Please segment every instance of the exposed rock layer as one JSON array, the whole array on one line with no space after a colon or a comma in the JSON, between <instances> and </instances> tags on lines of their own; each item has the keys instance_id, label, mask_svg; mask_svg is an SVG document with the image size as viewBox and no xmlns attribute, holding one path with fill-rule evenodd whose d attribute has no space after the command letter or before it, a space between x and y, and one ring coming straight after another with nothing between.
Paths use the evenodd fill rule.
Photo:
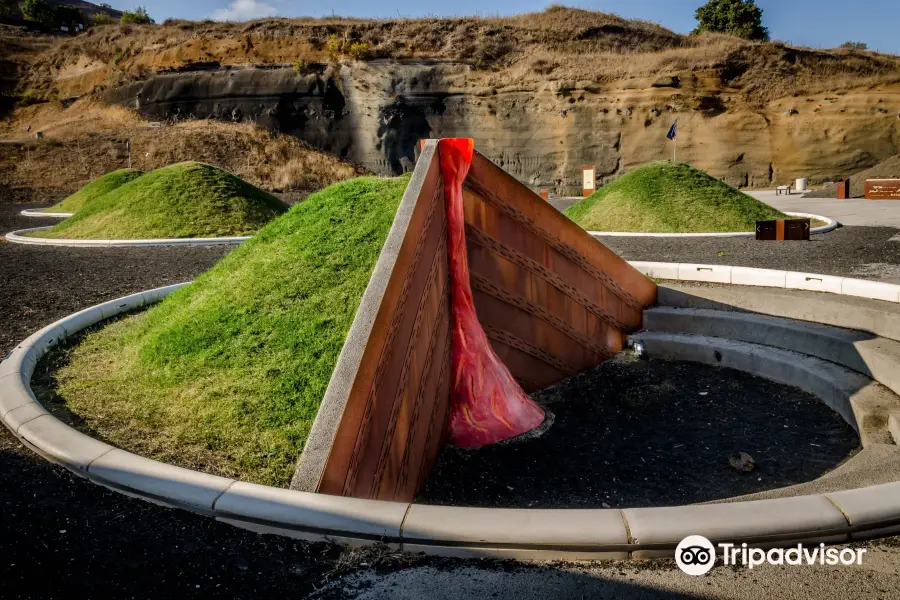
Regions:
<instances>
[{"instance_id":1,"label":"exposed rock layer","mask_svg":"<svg viewBox=\"0 0 900 600\"><path fill-rule=\"evenodd\" d=\"M417 140L428 137L474 137L479 150L527 185L551 187L558 193L579 193L581 166L596 164L601 181L646 162L671 157L673 146L664 136L673 121L679 118L678 157L739 187L765 186L807 176L813 183L837 178L871 166L900 151L900 85L887 85L858 91L783 98L757 108L741 100L741 93L722 84L720 74L699 72L603 85L592 82L556 82L496 88L472 87L470 66L455 62L386 61L350 62L301 74L290 68L236 68L162 74L105 93L108 100L137 108L145 115L161 119L210 118L254 122L298 136L314 145L355 161L378 173L398 173L412 168Z\"/></svg>"}]
</instances>

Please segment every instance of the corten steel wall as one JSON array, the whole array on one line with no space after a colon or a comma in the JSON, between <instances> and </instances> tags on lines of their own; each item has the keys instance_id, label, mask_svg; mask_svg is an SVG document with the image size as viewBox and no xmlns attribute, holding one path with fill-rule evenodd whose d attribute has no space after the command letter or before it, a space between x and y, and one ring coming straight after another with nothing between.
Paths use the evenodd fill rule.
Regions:
<instances>
[{"instance_id":1,"label":"corten steel wall","mask_svg":"<svg viewBox=\"0 0 900 600\"><path fill-rule=\"evenodd\" d=\"M445 203L435 140L426 144L353 323L292 482L292 488L338 495L389 500L411 501L435 461L445 431L449 400L450 360L448 262Z\"/></svg>"},{"instance_id":2,"label":"corten steel wall","mask_svg":"<svg viewBox=\"0 0 900 600\"><path fill-rule=\"evenodd\" d=\"M424 147L341 353L293 479L291 488L338 495L404 501L412 500L434 464L447 427L450 389L450 321L446 213L436 140L428 140ZM603 361L622 348L624 333L640 328L643 308L655 303L657 286L540 198L477 152L464 187L467 245L477 314L497 352L526 390L539 389Z\"/></svg>"},{"instance_id":3,"label":"corten steel wall","mask_svg":"<svg viewBox=\"0 0 900 600\"><path fill-rule=\"evenodd\" d=\"M472 284L478 316L496 351L526 391L540 389L600 363L622 349L624 334L641 328L642 310L656 302L656 285L507 173L476 152L464 189L467 242Z\"/></svg>"}]
</instances>

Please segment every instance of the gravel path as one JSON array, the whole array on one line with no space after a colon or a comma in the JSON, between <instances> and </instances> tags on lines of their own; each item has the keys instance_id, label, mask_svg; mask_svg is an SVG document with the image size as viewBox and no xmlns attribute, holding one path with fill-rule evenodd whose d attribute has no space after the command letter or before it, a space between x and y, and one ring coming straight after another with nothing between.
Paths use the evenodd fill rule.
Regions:
<instances>
[{"instance_id":1,"label":"gravel path","mask_svg":"<svg viewBox=\"0 0 900 600\"><path fill-rule=\"evenodd\" d=\"M894 539L869 545L873 568L858 570L788 568L787 572L769 570L762 580L753 572L719 568L714 579L686 578L668 560L626 565L602 563L582 569L564 563L535 568L485 560L469 561L413 557L378 550L356 551L249 533L200 516L131 499L78 478L36 456L0 426L0 596L4 598L65 599L184 598L350 598L355 597L540 598L635 597L666 598L735 597L735 591L791 597L838 598L851 591L858 598L897 598L899 557ZM4 352L36 329L75 310L132 292L192 278L219 260L228 248L174 248L84 249L27 247L0 242L0 352ZM22 206L0 205L0 232L36 225L42 220L15 216Z\"/></svg>"},{"instance_id":2,"label":"gravel path","mask_svg":"<svg viewBox=\"0 0 900 600\"><path fill-rule=\"evenodd\" d=\"M837 466L859 446L858 436L843 419L810 394L738 371L684 362L628 359L626 354L533 395L537 401L554 414L553 426L539 437L476 449L445 448L417 501L430 504L532 508L619 508L690 504L739 496L811 481ZM756 463L752 472L740 472L729 466L729 457L736 452L748 452Z\"/></svg>"},{"instance_id":3,"label":"gravel path","mask_svg":"<svg viewBox=\"0 0 900 600\"><path fill-rule=\"evenodd\" d=\"M255 534L182 511L164 508L110 492L49 463L21 445L4 427L0 427L0 598L203 598L215 594L224 597L302 597L327 580L329 572L341 570L343 550L323 543L311 544ZM24 246L0 241L0 354L4 354L32 332L58 318L97 303L150 288L191 279L217 262L230 247L85 249ZM17 216L22 206L0 205L0 233L44 220Z\"/></svg>"},{"instance_id":4,"label":"gravel path","mask_svg":"<svg viewBox=\"0 0 900 600\"><path fill-rule=\"evenodd\" d=\"M41 327L80 309L108 300L151 288L189 280L206 270L232 249L228 246L128 248L77 248L32 246L10 243L0 236L0 353L5 354L17 343ZM0 205L0 235L14 229L55 223L60 220L19 216L18 212L28 205Z\"/></svg>"}]
</instances>

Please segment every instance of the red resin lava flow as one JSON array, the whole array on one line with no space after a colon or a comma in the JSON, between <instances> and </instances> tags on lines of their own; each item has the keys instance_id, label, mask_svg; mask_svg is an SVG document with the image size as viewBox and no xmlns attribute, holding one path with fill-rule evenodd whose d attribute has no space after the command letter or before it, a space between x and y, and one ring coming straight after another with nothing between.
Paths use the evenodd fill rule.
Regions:
<instances>
[{"instance_id":1,"label":"red resin lava flow","mask_svg":"<svg viewBox=\"0 0 900 600\"><path fill-rule=\"evenodd\" d=\"M439 140L440 165L447 211L451 296L452 332L451 365L453 369L449 423L450 442L459 447L477 447L501 441L526 433L541 424L545 418L544 411L526 394L494 351L477 317L471 288L466 246L462 185L471 164L474 150L473 139L451 138Z\"/></svg>"}]
</instances>

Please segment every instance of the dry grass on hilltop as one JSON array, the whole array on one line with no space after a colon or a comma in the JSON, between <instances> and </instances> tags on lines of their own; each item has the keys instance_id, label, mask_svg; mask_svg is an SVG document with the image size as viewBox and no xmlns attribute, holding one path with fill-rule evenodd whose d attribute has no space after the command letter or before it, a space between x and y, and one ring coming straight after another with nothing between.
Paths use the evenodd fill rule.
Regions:
<instances>
[{"instance_id":1,"label":"dry grass on hilltop","mask_svg":"<svg viewBox=\"0 0 900 600\"><path fill-rule=\"evenodd\" d=\"M792 48L779 43L755 43L724 35L682 36L655 24L594 11L554 6L542 12L505 17L476 17L369 20L346 18L265 19L244 23L168 21L162 25L97 27L78 37L62 40L36 58L22 87L42 96L53 96L57 80L94 73L89 84L102 89L149 76L155 71L204 65L290 65L300 60L309 65L354 57L365 59L384 58L401 59L428 58L468 62L473 68L471 83L498 85L547 80L589 80L604 83L630 78L682 72L716 70L723 84L744 90L749 98L765 102L782 96L900 81L900 57L869 52Z\"/></svg>"},{"instance_id":2,"label":"dry grass on hilltop","mask_svg":"<svg viewBox=\"0 0 900 600\"><path fill-rule=\"evenodd\" d=\"M66 109L48 103L20 109L11 123L0 129L0 136L13 139L32 135L23 131L27 126L44 131L47 138L16 143L0 143L0 201L43 202L55 201L81 187L94 178L113 170L129 166L126 142L131 141L131 167L145 171L184 161L200 161L223 168L253 184L278 194L288 200L299 199L332 183L358 175L358 168L338 158L310 148L296 138L271 133L249 124L236 124L211 121L195 121L160 127L152 127L133 112L124 108L107 106L93 100L83 100Z\"/></svg>"}]
</instances>

